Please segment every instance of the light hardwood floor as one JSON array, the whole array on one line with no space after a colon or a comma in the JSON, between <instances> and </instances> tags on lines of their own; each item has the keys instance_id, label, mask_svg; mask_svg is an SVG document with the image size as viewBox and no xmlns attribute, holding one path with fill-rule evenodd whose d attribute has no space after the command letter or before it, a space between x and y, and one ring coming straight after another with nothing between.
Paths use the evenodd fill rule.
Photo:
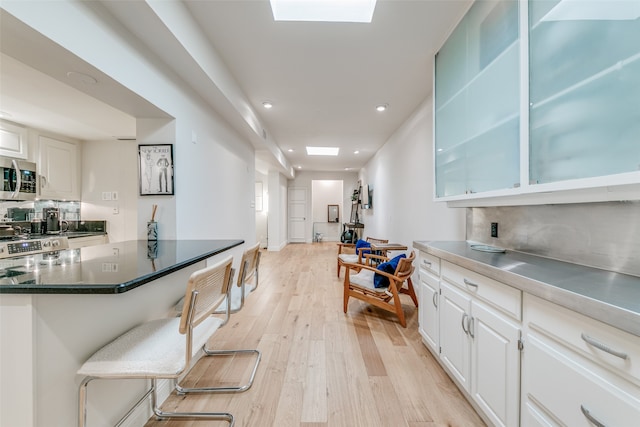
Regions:
<instances>
[{"instance_id":1,"label":"light hardwood floor","mask_svg":"<svg viewBox=\"0 0 640 427\"><path fill-rule=\"evenodd\" d=\"M262 359L253 387L244 393L171 396L165 403L165 409L228 411L235 416L237 427L261 426L346 427L391 427L480 426L484 424L422 343L418 330L417 310L407 295L403 295L407 329L400 326L395 316L354 299L350 301L347 315L343 313L342 293L344 269L339 280L336 276L336 243L291 244L279 252L262 251L259 288L248 297L243 309L211 339L210 346L216 348L259 348L262 352ZM244 360L240 357L233 360L212 361L210 357L201 359L188 376L189 382L236 381L247 377L248 358ZM225 425L221 422L185 421L156 421L152 418L145 427Z\"/></svg>"}]
</instances>

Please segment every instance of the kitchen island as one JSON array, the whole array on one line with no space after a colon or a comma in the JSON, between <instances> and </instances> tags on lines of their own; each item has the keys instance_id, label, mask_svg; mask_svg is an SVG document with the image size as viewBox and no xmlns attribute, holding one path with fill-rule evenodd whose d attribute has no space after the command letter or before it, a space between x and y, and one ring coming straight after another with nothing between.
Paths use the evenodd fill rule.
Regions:
<instances>
[{"instance_id":1,"label":"kitchen island","mask_svg":"<svg viewBox=\"0 0 640 427\"><path fill-rule=\"evenodd\" d=\"M15 258L15 265L9 265L11 259L2 260L4 269L12 271L0 280L0 426L73 426L77 424L77 389L80 379L76 377L76 371L91 354L135 325L151 319L171 315L174 304L183 296L188 278L193 272L230 255L239 261L244 241L240 240L201 240L148 242L144 240L122 242ZM88 424L94 426L113 425L145 388L145 380L99 382L92 385ZM143 407L141 412L132 416L130 425L143 425L150 415ZM168 381L163 392L167 396L172 387Z\"/></svg>"}]
</instances>

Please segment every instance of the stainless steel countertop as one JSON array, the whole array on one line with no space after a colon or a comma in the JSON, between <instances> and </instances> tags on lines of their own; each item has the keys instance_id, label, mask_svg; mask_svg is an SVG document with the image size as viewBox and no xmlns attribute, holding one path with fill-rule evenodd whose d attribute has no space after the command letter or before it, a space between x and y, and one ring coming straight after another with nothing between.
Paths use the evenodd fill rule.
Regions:
<instances>
[{"instance_id":1,"label":"stainless steel countertop","mask_svg":"<svg viewBox=\"0 0 640 427\"><path fill-rule=\"evenodd\" d=\"M528 293L565 307L640 337L640 277L632 276L551 259L515 251L508 250L504 253L488 253L471 249L471 243L466 241L413 241L414 248L469 269Z\"/></svg>"}]
</instances>

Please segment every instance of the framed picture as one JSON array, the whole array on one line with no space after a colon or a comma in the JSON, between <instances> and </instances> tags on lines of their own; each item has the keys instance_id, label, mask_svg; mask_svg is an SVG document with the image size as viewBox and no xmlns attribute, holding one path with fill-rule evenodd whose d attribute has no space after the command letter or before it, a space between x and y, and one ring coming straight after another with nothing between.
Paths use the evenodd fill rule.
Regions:
<instances>
[{"instance_id":1,"label":"framed picture","mask_svg":"<svg viewBox=\"0 0 640 427\"><path fill-rule=\"evenodd\" d=\"M173 157L173 144L161 144L151 145L138 145L139 157L139 181L140 195L174 195L174 179L173 168L174 164Z\"/></svg>"}]
</instances>

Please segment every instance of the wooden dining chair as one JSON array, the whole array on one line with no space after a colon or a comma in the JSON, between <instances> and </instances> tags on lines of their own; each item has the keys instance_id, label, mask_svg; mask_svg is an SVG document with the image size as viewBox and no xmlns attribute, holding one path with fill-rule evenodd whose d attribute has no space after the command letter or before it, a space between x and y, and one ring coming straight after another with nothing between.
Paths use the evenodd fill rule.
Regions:
<instances>
[{"instance_id":1,"label":"wooden dining chair","mask_svg":"<svg viewBox=\"0 0 640 427\"><path fill-rule=\"evenodd\" d=\"M392 259L384 256L373 254L364 255L365 260L364 264L345 264L346 270L344 281L344 292L343 305L344 313L347 313L349 297L355 298L396 314L402 326L406 328L406 320L399 294L408 294L417 308L418 302L413 286L411 276L414 271L413 261L415 260L415 251L411 251L408 257L402 254ZM376 260L382 262L376 266L373 265Z\"/></svg>"},{"instance_id":2,"label":"wooden dining chair","mask_svg":"<svg viewBox=\"0 0 640 427\"><path fill-rule=\"evenodd\" d=\"M338 243L337 266L337 277L339 277L341 268L344 264L363 264L363 259L362 255L365 253L370 252L370 248L364 247L360 248L357 243ZM369 244L373 243L389 243L388 239L381 239L368 237L363 241Z\"/></svg>"},{"instance_id":3,"label":"wooden dining chair","mask_svg":"<svg viewBox=\"0 0 640 427\"><path fill-rule=\"evenodd\" d=\"M229 320L229 309L224 318L211 315L225 299L234 274L231 256L211 266L204 268L193 273L188 280L181 317L164 318L146 322L132 329L94 353L78 370L78 374L84 377L79 386L78 427L85 427L87 415L86 408L88 385L91 381L99 379L150 379L150 388L116 425L120 425L132 414L134 409L151 399L151 405L155 414L159 419L172 418L201 418L227 421L231 427L234 423L233 415L227 412L166 412L158 406L157 383L158 379L175 379L187 373L195 364L196 357L217 330Z\"/></svg>"}]
</instances>

